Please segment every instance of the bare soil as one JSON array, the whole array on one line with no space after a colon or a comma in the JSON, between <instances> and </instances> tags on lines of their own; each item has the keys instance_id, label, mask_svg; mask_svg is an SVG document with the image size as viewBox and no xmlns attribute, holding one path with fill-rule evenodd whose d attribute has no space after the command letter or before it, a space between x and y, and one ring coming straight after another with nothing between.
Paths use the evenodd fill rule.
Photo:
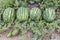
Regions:
<instances>
[{"instance_id":1,"label":"bare soil","mask_svg":"<svg viewBox=\"0 0 60 40\"><path fill-rule=\"evenodd\" d=\"M56 40L60 40L60 33L58 33L55 29L55 31L48 34L44 35L43 40ZM9 38L6 36L8 31L6 32L4 32L0 33L0 40L20 40L21 38L21 34L17 35L19 36L9 37ZM31 40L32 33L31 32L27 32L26 36L26 40ZM51 34L52 39L50 37Z\"/></svg>"},{"instance_id":2,"label":"bare soil","mask_svg":"<svg viewBox=\"0 0 60 40\"><path fill-rule=\"evenodd\" d=\"M43 40L60 40L60 34L56 29L55 31L48 34L44 36Z\"/></svg>"}]
</instances>

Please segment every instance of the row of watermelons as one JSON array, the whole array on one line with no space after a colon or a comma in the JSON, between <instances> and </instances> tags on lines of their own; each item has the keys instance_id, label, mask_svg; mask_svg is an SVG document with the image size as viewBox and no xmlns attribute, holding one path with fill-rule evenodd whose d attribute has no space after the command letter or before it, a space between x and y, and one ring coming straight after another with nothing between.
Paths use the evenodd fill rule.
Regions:
<instances>
[{"instance_id":1,"label":"row of watermelons","mask_svg":"<svg viewBox=\"0 0 60 40\"><path fill-rule=\"evenodd\" d=\"M8 22L13 22L15 19L16 16L16 19L21 22L24 21L26 21L30 18L32 20L38 21L43 18L45 20L49 22L53 21L54 20L56 16L55 13L55 9L51 8L46 8L42 13L41 9L40 9L36 7L35 7L30 10L28 8L24 7L22 7L18 8L17 12L15 12L15 10L13 8L9 7L10 8L6 8L4 11L3 13L2 11L2 17L0 17L4 20L3 21L7 23ZM16 14L17 15L15 15L15 14Z\"/></svg>"},{"instance_id":2,"label":"row of watermelons","mask_svg":"<svg viewBox=\"0 0 60 40\"><path fill-rule=\"evenodd\" d=\"M50 6L53 6L55 4L54 1L56 1L56 0L43 0L43 1L41 0L42 2L40 2L40 0L34 0L32 1L32 0L9 0L7 1L7 0L0 0L0 8L3 8L0 10L0 32L7 29L10 27L7 27L10 26L11 27L11 23L15 23L14 25L14 27L12 27L14 29L8 33L8 35L7 35L9 38L10 36L15 36L15 35L18 35L19 32L25 33L26 31L32 31L33 35L32 36L33 36L33 40L38 40L39 39L40 40L41 37L41 35L43 35L49 31L51 30L54 30L55 28L59 28L57 22L55 22L56 21L55 18L56 18L56 14L55 14L56 12L55 12L55 8L51 8ZM30 4L27 2L26 1L29 1L30 2ZM36 7L36 5L41 7L40 8L39 7ZM36 1L37 2L37 4L35 3L34 2ZM22 39L26 40L23 37ZM25 7L25 6L29 6L29 7ZM15 21L18 21L15 23ZM49 7L47 8L48 5ZM27 5L27 3L29 4ZM31 9L29 9L31 7ZM48 3L50 3L48 4ZM3 10L3 9L5 9ZM41 9L43 9L41 10ZM4 22L2 23L2 22ZM1 25L3 25L1 26ZM59 1L59 0L58 0ZM37 1L38 1L38 2ZM57 3L58 3L58 2ZM52 4L53 4L53 5ZM57 5L57 4L56 5ZM55 7L55 6L54 6ZM46 8L45 7L46 7ZM45 8L45 9L44 8ZM44 10L43 10L44 9ZM11 28L10 29L11 29ZM26 34L25 34L26 35Z\"/></svg>"}]
</instances>

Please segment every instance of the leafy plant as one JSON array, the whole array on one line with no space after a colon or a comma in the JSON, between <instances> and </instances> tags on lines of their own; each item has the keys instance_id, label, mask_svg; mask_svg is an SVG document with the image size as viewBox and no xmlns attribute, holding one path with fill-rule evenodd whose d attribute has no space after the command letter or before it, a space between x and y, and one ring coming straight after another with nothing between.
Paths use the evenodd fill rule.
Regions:
<instances>
[{"instance_id":1,"label":"leafy plant","mask_svg":"<svg viewBox=\"0 0 60 40\"><path fill-rule=\"evenodd\" d=\"M38 40L38 35L34 34L33 33L32 40Z\"/></svg>"},{"instance_id":2,"label":"leafy plant","mask_svg":"<svg viewBox=\"0 0 60 40\"><path fill-rule=\"evenodd\" d=\"M14 0L0 0L0 8L6 8L14 4Z\"/></svg>"},{"instance_id":3,"label":"leafy plant","mask_svg":"<svg viewBox=\"0 0 60 40\"><path fill-rule=\"evenodd\" d=\"M12 35L12 31L8 33L7 36L7 37L11 37Z\"/></svg>"},{"instance_id":4,"label":"leafy plant","mask_svg":"<svg viewBox=\"0 0 60 40\"><path fill-rule=\"evenodd\" d=\"M17 0L15 0L15 2L14 6L18 7L19 5L19 1Z\"/></svg>"},{"instance_id":5,"label":"leafy plant","mask_svg":"<svg viewBox=\"0 0 60 40\"><path fill-rule=\"evenodd\" d=\"M40 20L38 24L40 27L44 27L46 22L44 20Z\"/></svg>"},{"instance_id":6,"label":"leafy plant","mask_svg":"<svg viewBox=\"0 0 60 40\"><path fill-rule=\"evenodd\" d=\"M26 40L26 34L24 34L21 36L21 40Z\"/></svg>"},{"instance_id":7,"label":"leafy plant","mask_svg":"<svg viewBox=\"0 0 60 40\"><path fill-rule=\"evenodd\" d=\"M27 1L29 0L20 0L20 5L24 7L27 7L28 2Z\"/></svg>"},{"instance_id":8,"label":"leafy plant","mask_svg":"<svg viewBox=\"0 0 60 40\"><path fill-rule=\"evenodd\" d=\"M11 27L11 23L7 23L1 22L0 27L0 32L1 32L5 31Z\"/></svg>"},{"instance_id":9,"label":"leafy plant","mask_svg":"<svg viewBox=\"0 0 60 40\"><path fill-rule=\"evenodd\" d=\"M42 1L45 6L45 8L48 7L57 7L55 8L60 7L60 0L44 0Z\"/></svg>"},{"instance_id":10,"label":"leafy plant","mask_svg":"<svg viewBox=\"0 0 60 40\"><path fill-rule=\"evenodd\" d=\"M18 29L14 29L12 32L12 36L14 36L18 35L20 30Z\"/></svg>"}]
</instances>

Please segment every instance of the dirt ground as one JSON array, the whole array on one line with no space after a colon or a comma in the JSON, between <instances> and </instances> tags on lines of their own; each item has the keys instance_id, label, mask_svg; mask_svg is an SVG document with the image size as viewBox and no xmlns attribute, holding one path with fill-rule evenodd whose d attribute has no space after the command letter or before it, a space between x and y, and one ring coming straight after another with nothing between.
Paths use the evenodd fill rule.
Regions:
<instances>
[{"instance_id":1,"label":"dirt ground","mask_svg":"<svg viewBox=\"0 0 60 40\"><path fill-rule=\"evenodd\" d=\"M60 33L57 32L57 30L53 31L55 32L51 32L51 33L44 36L43 40L60 40ZM49 37L49 35L50 35L50 36Z\"/></svg>"},{"instance_id":2,"label":"dirt ground","mask_svg":"<svg viewBox=\"0 0 60 40\"><path fill-rule=\"evenodd\" d=\"M21 34L17 35L18 36L9 37L9 39L6 35L8 34L6 33L10 31L9 30L1 33L0 34L0 40L21 40ZM26 36L26 40L31 40L32 33L31 32L27 32Z\"/></svg>"},{"instance_id":3,"label":"dirt ground","mask_svg":"<svg viewBox=\"0 0 60 40\"><path fill-rule=\"evenodd\" d=\"M60 33L58 33L55 29L55 31L49 34L45 35L44 34L43 40L60 40ZM21 35L20 34L17 36L12 37L8 38L6 35L8 34L6 32L2 32L1 34L0 32L0 40L20 40L21 39ZM26 38L28 39L25 40L31 40L31 38L32 34L33 33L29 32L26 34ZM51 35L52 39L50 39L49 35Z\"/></svg>"}]
</instances>

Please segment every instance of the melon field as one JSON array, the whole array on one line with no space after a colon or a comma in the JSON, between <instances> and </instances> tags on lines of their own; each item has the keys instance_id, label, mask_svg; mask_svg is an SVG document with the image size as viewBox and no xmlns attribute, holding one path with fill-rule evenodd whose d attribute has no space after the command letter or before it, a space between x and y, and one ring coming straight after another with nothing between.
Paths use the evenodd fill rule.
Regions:
<instances>
[{"instance_id":1,"label":"melon field","mask_svg":"<svg viewBox=\"0 0 60 40\"><path fill-rule=\"evenodd\" d=\"M0 0L0 40L60 40L60 0Z\"/></svg>"}]
</instances>

